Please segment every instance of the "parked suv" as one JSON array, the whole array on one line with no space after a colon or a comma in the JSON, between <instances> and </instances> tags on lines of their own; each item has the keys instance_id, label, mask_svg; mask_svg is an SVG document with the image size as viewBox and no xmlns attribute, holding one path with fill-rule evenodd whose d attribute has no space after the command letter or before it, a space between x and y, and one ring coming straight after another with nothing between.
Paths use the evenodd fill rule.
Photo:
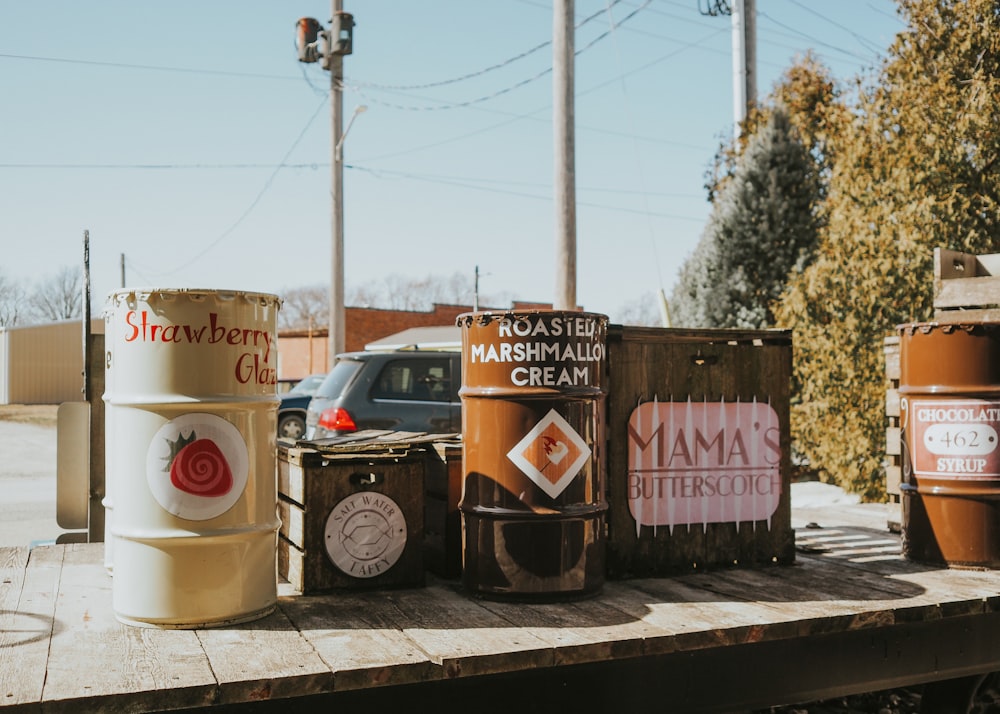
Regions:
<instances>
[{"instance_id":1,"label":"parked suv","mask_svg":"<svg viewBox=\"0 0 1000 714\"><path fill-rule=\"evenodd\" d=\"M296 440L304 437L306 425L305 421L307 409L312 396L325 378L326 373L310 375L298 382L286 393L279 395L280 401L277 416L278 420L277 427L278 436Z\"/></svg>"},{"instance_id":2,"label":"parked suv","mask_svg":"<svg viewBox=\"0 0 1000 714\"><path fill-rule=\"evenodd\" d=\"M461 431L461 405L458 393L461 381L461 355L456 351L420 351L358 352L339 355L336 363L311 400L306 416L306 439L318 439L368 429L438 433L456 433Z\"/></svg>"}]
</instances>

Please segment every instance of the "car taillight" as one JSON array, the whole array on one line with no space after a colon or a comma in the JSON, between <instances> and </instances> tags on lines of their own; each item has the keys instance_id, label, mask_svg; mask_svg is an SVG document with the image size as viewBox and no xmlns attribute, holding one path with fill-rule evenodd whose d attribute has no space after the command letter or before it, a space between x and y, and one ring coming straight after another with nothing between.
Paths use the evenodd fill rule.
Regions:
<instances>
[{"instance_id":1,"label":"car taillight","mask_svg":"<svg viewBox=\"0 0 1000 714\"><path fill-rule=\"evenodd\" d=\"M337 407L324 410L319 416L318 426L329 431L335 431L352 432L357 431L356 425L350 414L343 408Z\"/></svg>"}]
</instances>

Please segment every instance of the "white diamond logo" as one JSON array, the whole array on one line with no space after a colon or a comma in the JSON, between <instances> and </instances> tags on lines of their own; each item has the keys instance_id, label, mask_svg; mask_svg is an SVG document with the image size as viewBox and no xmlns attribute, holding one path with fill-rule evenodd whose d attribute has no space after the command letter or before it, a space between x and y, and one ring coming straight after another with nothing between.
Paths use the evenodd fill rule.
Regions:
<instances>
[{"instance_id":1,"label":"white diamond logo","mask_svg":"<svg viewBox=\"0 0 1000 714\"><path fill-rule=\"evenodd\" d=\"M592 452L589 446L564 418L552 409L508 452L507 457L551 498L556 498L566 489L590 458Z\"/></svg>"}]
</instances>

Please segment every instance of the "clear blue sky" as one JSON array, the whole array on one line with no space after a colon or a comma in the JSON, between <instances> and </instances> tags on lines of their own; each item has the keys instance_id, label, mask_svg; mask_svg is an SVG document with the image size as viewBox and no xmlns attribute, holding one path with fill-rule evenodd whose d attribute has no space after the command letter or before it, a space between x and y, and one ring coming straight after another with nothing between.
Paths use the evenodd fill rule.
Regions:
<instances>
[{"instance_id":1,"label":"clear blue sky","mask_svg":"<svg viewBox=\"0 0 1000 714\"><path fill-rule=\"evenodd\" d=\"M94 310L120 285L120 257L125 255L128 287L235 289L273 292L330 282L330 113L327 72L296 61L294 23L302 15L329 22L329 1L210 0L128 1L31 0L0 5L0 228L4 249L0 273L30 283L82 262L82 234L89 229ZM344 0L344 10L355 15L354 53L345 58L344 120L364 104L345 141L345 270L348 289L394 275L416 278L481 270L480 292L549 303L555 292L551 65L551 0ZM678 269L697 242L708 213L703 182L718 142L733 131L731 19L701 15L708 0L576 0L576 30L577 298L582 307L617 318L624 306L674 284ZM758 91L765 95L796 55L810 49L843 81L877 62L901 27L893 0L757 0Z\"/></svg>"}]
</instances>

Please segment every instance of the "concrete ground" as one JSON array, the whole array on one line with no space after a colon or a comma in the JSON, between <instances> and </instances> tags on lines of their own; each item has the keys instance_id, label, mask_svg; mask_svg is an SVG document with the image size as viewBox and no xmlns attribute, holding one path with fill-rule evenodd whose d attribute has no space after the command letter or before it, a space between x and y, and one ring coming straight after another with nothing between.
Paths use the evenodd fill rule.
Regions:
<instances>
[{"instance_id":1,"label":"concrete ground","mask_svg":"<svg viewBox=\"0 0 1000 714\"><path fill-rule=\"evenodd\" d=\"M24 546L55 541L63 531L56 522L56 427L0 421L0 546Z\"/></svg>"}]
</instances>

